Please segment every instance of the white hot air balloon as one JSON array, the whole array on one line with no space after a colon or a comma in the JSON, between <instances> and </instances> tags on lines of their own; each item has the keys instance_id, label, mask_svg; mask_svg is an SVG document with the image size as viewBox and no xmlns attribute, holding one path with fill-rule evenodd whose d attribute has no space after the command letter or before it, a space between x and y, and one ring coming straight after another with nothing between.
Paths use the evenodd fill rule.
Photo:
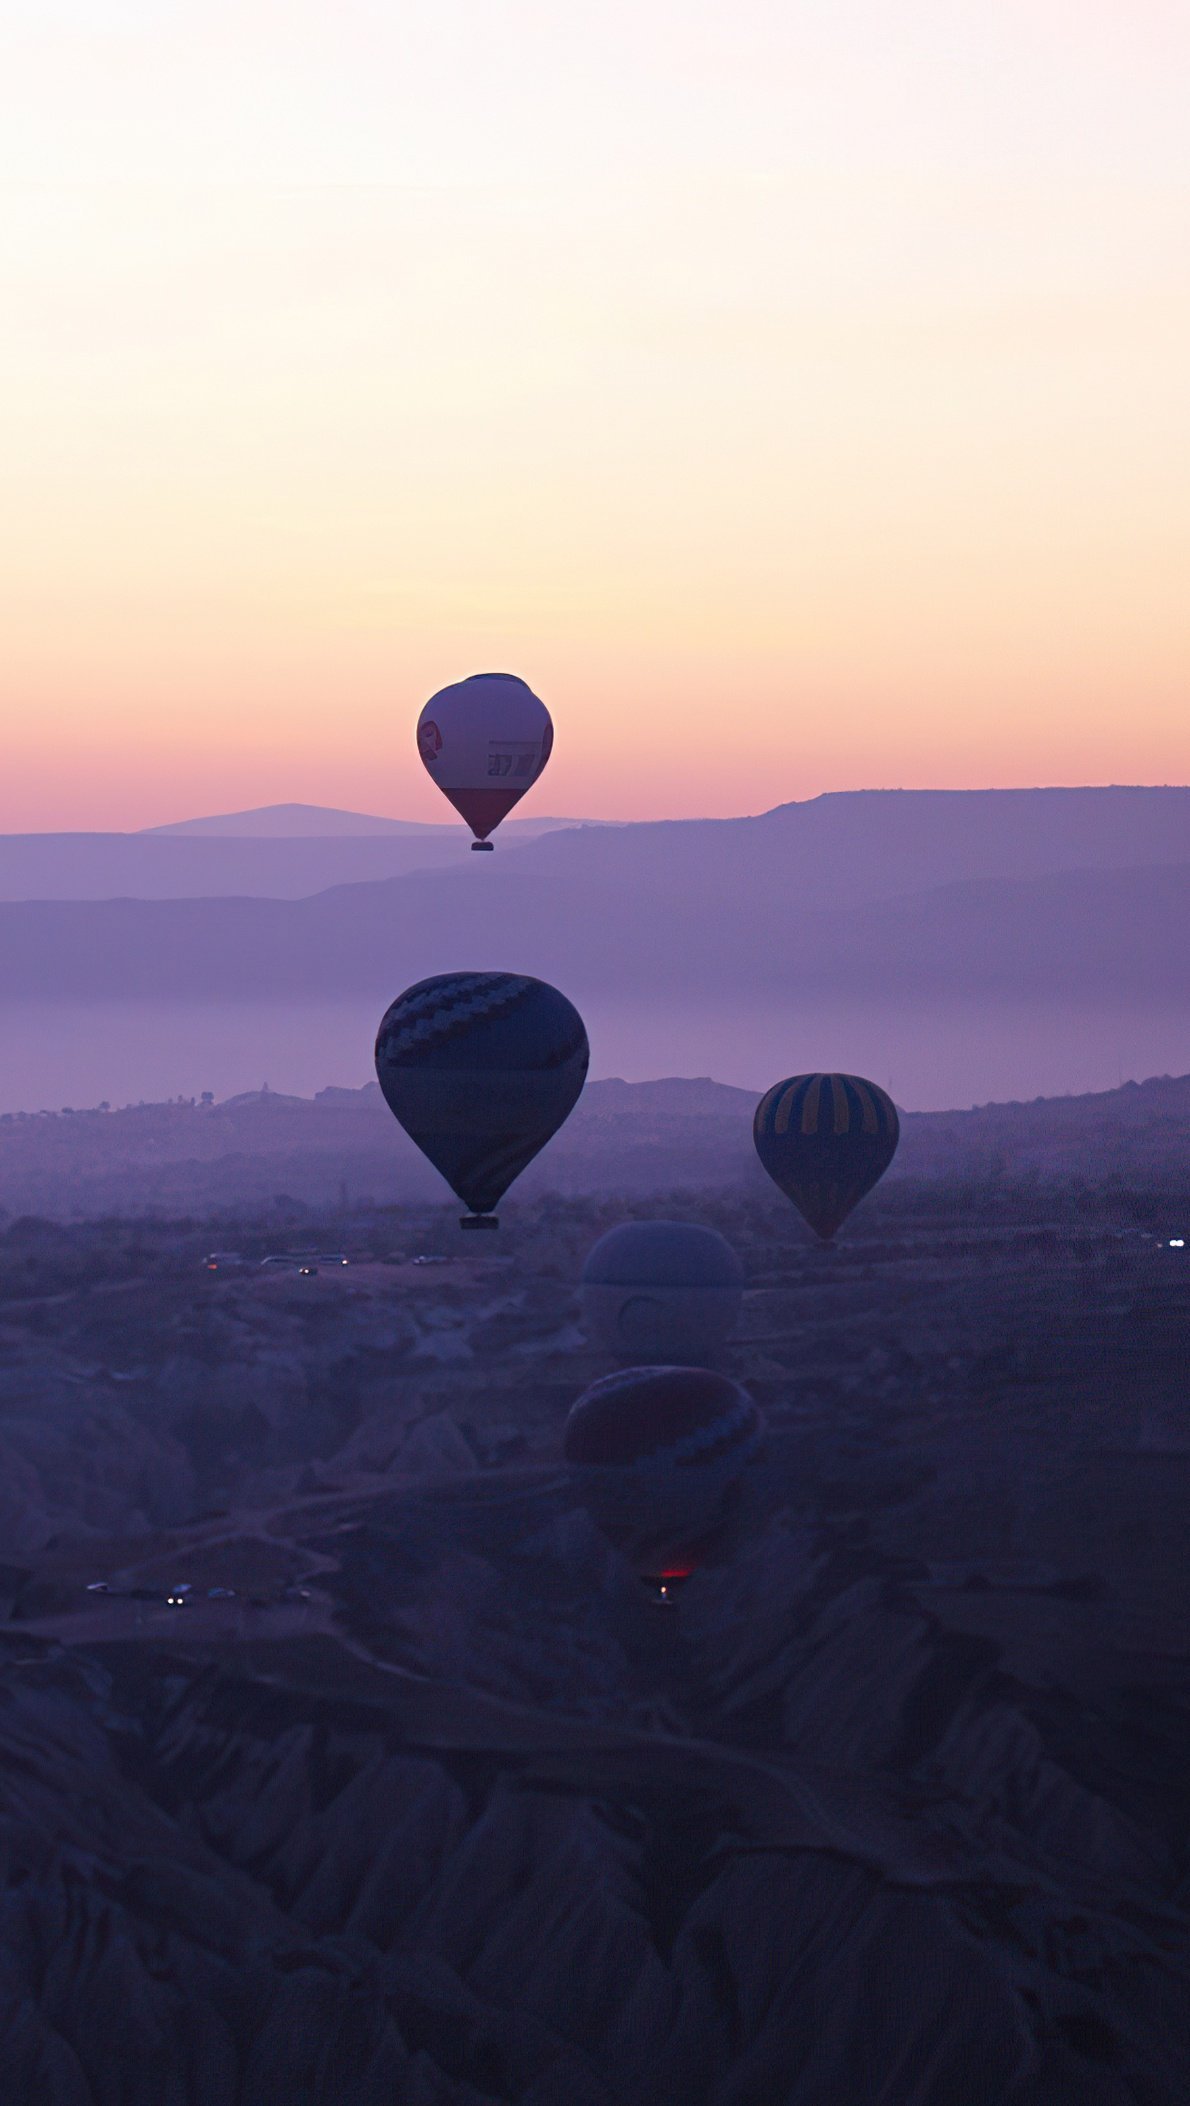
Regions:
<instances>
[{"instance_id":1,"label":"white hot air balloon","mask_svg":"<svg viewBox=\"0 0 1190 2106\"><path fill-rule=\"evenodd\" d=\"M592 1340L627 1364L699 1364L708 1360L729 1337L740 1311L744 1273L734 1249L716 1230L697 1224L668 1221L633 1221L620 1224L597 1241L584 1264L581 1293L584 1326Z\"/></svg>"},{"instance_id":2,"label":"white hot air balloon","mask_svg":"<svg viewBox=\"0 0 1190 2106\"><path fill-rule=\"evenodd\" d=\"M549 712L524 681L510 674L478 674L442 689L425 704L417 723L417 748L430 776L472 829L474 850L491 849L489 835L539 777L552 751L553 727Z\"/></svg>"}]
</instances>

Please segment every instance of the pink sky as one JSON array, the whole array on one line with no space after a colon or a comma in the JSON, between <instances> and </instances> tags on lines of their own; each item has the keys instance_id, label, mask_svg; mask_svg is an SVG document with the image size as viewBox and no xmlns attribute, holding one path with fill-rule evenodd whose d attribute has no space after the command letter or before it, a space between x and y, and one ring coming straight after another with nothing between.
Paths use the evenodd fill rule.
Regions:
<instances>
[{"instance_id":1,"label":"pink sky","mask_svg":"<svg viewBox=\"0 0 1190 2106\"><path fill-rule=\"evenodd\" d=\"M0 351L5 739L0 828L126 827L293 798L422 818L446 816L414 756L413 723L428 692L475 669L519 671L552 707L559 739L536 809L613 816L744 811L845 786L1187 780L1190 762L1190 132L1184 113L1190 22L1184 7L1058 4L775 0L612 0L593 17L529 0L411 0L408 6L147 3L16 5L0 254L11 299Z\"/></svg>"}]
</instances>

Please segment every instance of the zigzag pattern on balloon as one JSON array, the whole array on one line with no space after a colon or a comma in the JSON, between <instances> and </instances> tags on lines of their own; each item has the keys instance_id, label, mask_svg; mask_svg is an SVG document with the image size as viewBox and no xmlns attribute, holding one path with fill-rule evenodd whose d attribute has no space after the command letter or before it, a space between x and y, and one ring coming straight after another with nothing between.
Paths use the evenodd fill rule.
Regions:
<instances>
[{"instance_id":1,"label":"zigzag pattern on balloon","mask_svg":"<svg viewBox=\"0 0 1190 2106\"><path fill-rule=\"evenodd\" d=\"M656 1453L667 1456L677 1466L704 1465L729 1456L745 1462L758 1445L760 1434L759 1414L750 1398L745 1398L726 1418L715 1425L699 1429ZM651 1458L641 1458L646 1464Z\"/></svg>"},{"instance_id":2,"label":"zigzag pattern on balloon","mask_svg":"<svg viewBox=\"0 0 1190 2106\"><path fill-rule=\"evenodd\" d=\"M760 1414L750 1395L726 1375L699 1368L656 1367L627 1369L593 1383L572 1411L566 1434L566 1456L574 1464L645 1470L707 1464L727 1455L741 1465L760 1431Z\"/></svg>"},{"instance_id":3,"label":"zigzag pattern on balloon","mask_svg":"<svg viewBox=\"0 0 1190 2106\"><path fill-rule=\"evenodd\" d=\"M527 978L493 973L441 976L415 985L392 1006L385 1021L388 1056L398 1058L461 1032L473 1022L509 1011L525 998L535 983Z\"/></svg>"}]
</instances>

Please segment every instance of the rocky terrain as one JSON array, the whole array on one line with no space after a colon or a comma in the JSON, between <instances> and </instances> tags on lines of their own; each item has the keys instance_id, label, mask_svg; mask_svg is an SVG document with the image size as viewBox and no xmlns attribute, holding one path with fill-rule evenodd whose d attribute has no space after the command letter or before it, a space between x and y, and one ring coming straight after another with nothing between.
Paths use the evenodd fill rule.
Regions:
<instances>
[{"instance_id":1,"label":"rocky terrain","mask_svg":"<svg viewBox=\"0 0 1190 2106\"><path fill-rule=\"evenodd\" d=\"M559 1465L568 1403L605 1365L584 1340L576 1284L584 1250L631 1202L587 1195L523 1200L478 1255L440 1207L338 1210L281 1223L281 1235L350 1259L308 1275L257 1268L279 1239L278 1210L241 1220L231 1261L206 1269L207 1224L14 1222L0 1234L0 1825L6 1912L0 2053L6 2097L60 2106L225 2106L638 2102L642 2105L1175 2106L1187 2066L1184 1548L1190 1485L1185 1379L1190 1252L1173 1246L1166 1194L1132 1191L1130 1228L1071 1197L1001 1188L997 1207L975 1217L966 1189L905 1182L895 1209L866 1209L837 1250L818 1251L765 1192L706 1192L684 1208L732 1237L748 1271L743 1318L723 1361L762 1404L769 1428L736 1550L660 1609L591 1528Z\"/></svg>"}]
</instances>

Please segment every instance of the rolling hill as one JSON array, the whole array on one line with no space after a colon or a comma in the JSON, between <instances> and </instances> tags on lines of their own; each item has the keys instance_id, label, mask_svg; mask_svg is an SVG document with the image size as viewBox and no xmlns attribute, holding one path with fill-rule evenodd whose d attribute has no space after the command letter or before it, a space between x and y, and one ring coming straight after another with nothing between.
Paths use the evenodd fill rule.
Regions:
<instances>
[{"instance_id":1,"label":"rolling hill","mask_svg":"<svg viewBox=\"0 0 1190 2106\"><path fill-rule=\"evenodd\" d=\"M0 900L93 900L123 897L153 899L228 896L299 898L337 884L384 879L416 869L457 867L468 851L467 831L458 823L427 824L384 819L308 806L284 805L245 813L198 819L132 833L59 833L0 835ZM506 851L555 826L571 826L571 820L531 819L509 821L500 840Z\"/></svg>"},{"instance_id":2,"label":"rolling hill","mask_svg":"<svg viewBox=\"0 0 1190 2106\"><path fill-rule=\"evenodd\" d=\"M534 816L506 821L485 874L490 885L512 869L591 902L648 896L713 903L727 890L778 896L791 917L810 907L843 909L967 880L1035 877L1065 870L1142 867L1190 860L1190 789L1127 788L988 791L881 791L830 794L747 818L604 824ZM377 881L431 868L463 873L468 863L466 830L457 824L427 825L293 805L181 822L135 834L48 834L0 836L0 901L229 896L300 898L340 884Z\"/></svg>"}]
</instances>

